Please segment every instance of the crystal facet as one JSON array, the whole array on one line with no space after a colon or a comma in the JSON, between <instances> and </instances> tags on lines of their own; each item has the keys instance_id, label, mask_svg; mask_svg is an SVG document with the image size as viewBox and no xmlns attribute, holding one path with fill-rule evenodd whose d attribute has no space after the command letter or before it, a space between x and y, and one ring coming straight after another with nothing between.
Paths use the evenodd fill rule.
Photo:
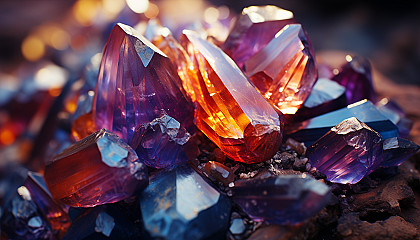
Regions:
<instances>
[{"instance_id":1,"label":"crystal facet","mask_svg":"<svg viewBox=\"0 0 420 240\"><path fill-rule=\"evenodd\" d=\"M48 221L53 231L56 236L62 237L67 230L70 225L70 219L66 207L56 202L52 197L50 193L47 188L45 181L42 175L34 172L28 172L28 176L25 182L26 187L29 191L33 200L37 206L39 210Z\"/></svg>"},{"instance_id":2,"label":"crystal facet","mask_svg":"<svg viewBox=\"0 0 420 240\"><path fill-rule=\"evenodd\" d=\"M328 203L330 194L328 186L318 181L307 175L304 174L300 175L283 175L252 179L248 180L242 180L235 183L232 189L233 199L254 221L264 221L273 224L296 224L301 222L314 215L318 212Z\"/></svg>"},{"instance_id":3,"label":"crystal facet","mask_svg":"<svg viewBox=\"0 0 420 240\"><path fill-rule=\"evenodd\" d=\"M188 69L195 73L195 78L189 78L194 89L197 105L195 116L195 124L199 129L233 160L249 163L262 162L272 157L277 151L281 143L283 126L282 115L277 113L271 105L261 96L231 59L217 47L202 38L194 32L185 30L180 42L193 58L193 65Z\"/></svg>"},{"instance_id":4,"label":"crystal facet","mask_svg":"<svg viewBox=\"0 0 420 240\"><path fill-rule=\"evenodd\" d=\"M317 79L318 74L316 69L314 52L308 39L301 25L299 24L291 24L286 26L276 34L274 38L262 49L246 61L244 65L245 74L246 74L266 99L274 106L280 110L285 114L294 114L299 108L310 94L311 90Z\"/></svg>"},{"instance_id":5,"label":"crystal facet","mask_svg":"<svg viewBox=\"0 0 420 240\"><path fill-rule=\"evenodd\" d=\"M396 137L392 137L394 138L389 138L384 140L383 145L383 161L380 165L386 167L397 166L406 160L420 149L420 146L408 140Z\"/></svg>"},{"instance_id":6,"label":"crystal facet","mask_svg":"<svg viewBox=\"0 0 420 240\"><path fill-rule=\"evenodd\" d=\"M205 164L204 170L206 174L209 178L212 178L222 183L226 186L230 183L234 181L235 177L235 175L233 171L228 167L220 163L214 161L210 161Z\"/></svg>"},{"instance_id":7,"label":"crystal facet","mask_svg":"<svg viewBox=\"0 0 420 240\"><path fill-rule=\"evenodd\" d=\"M332 182L344 184L348 183L352 184L356 183L371 172L380 166L382 159L382 139L380 135L365 124L357 119L353 117L343 121L336 126L312 145L308 147L306 153L307 157L313 166L326 175L327 179Z\"/></svg>"},{"instance_id":8,"label":"crystal facet","mask_svg":"<svg viewBox=\"0 0 420 240\"><path fill-rule=\"evenodd\" d=\"M221 48L237 63L240 68L242 68L246 60L248 59L267 45L284 26L296 22L292 12L270 5L265 6L252 6L243 9L242 14L238 19L228 37Z\"/></svg>"},{"instance_id":9,"label":"crystal facet","mask_svg":"<svg viewBox=\"0 0 420 240\"><path fill-rule=\"evenodd\" d=\"M144 190L140 196L140 205L144 223L146 229L152 237L162 239L217 239L223 236L229 225L229 220L231 204L229 199L224 195L220 193L205 181L200 175L187 165L182 165L173 170L159 173L151 178L149 186Z\"/></svg>"},{"instance_id":10,"label":"crystal facet","mask_svg":"<svg viewBox=\"0 0 420 240\"><path fill-rule=\"evenodd\" d=\"M347 55L346 57L347 63L344 64L338 74L331 78L346 88L346 92L347 104L351 104L364 99L367 99L373 102L376 102L377 98L375 91L374 91L371 73L371 67L369 62L367 59L357 56L350 57L352 56Z\"/></svg>"},{"instance_id":11,"label":"crystal facet","mask_svg":"<svg viewBox=\"0 0 420 240\"><path fill-rule=\"evenodd\" d=\"M175 119L190 132L193 128L193 108L179 88L182 84L175 67L169 58L155 46L129 26L119 23L113 29L104 50L101 64L93 107L94 122L98 128L104 128L108 129L116 134L127 143L131 142L136 126L149 123L165 114Z\"/></svg>"},{"instance_id":12,"label":"crystal facet","mask_svg":"<svg viewBox=\"0 0 420 240\"><path fill-rule=\"evenodd\" d=\"M54 158L52 162L47 165L45 171L45 177L48 188L55 199L70 206L81 207L90 207L102 204L116 202L131 196L135 192L145 187L148 182L148 175L146 166L139 160L134 150L120 139L115 134L103 129L74 144L66 149Z\"/></svg>"},{"instance_id":13,"label":"crystal facet","mask_svg":"<svg viewBox=\"0 0 420 240\"><path fill-rule=\"evenodd\" d=\"M354 117L363 122L371 128L380 133L383 139L394 137L398 137L398 128L388 119L378 111L378 109L369 101L363 100L356 103L349 105L345 108L340 109L308 120L301 123L294 129L290 130L289 136L300 142L304 142L307 146L311 144L328 132L332 128L347 118Z\"/></svg>"},{"instance_id":14,"label":"crystal facet","mask_svg":"<svg viewBox=\"0 0 420 240\"><path fill-rule=\"evenodd\" d=\"M408 137L412 127L413 127L413 121L410 119L406 117L406 114L402 108L395 102L389 99L385 98L383 98L375 104L375 105L381 113L385 116L396 125L397 125L400 137L406 138Z\"/></svg>"}]
</instances>

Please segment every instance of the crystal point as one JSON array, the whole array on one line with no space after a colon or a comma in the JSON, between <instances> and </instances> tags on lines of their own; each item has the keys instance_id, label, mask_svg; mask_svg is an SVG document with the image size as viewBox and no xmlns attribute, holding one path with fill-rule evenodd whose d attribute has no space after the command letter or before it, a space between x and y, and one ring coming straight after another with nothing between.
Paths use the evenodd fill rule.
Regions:
<instances>
[{"instance_id":1,"label":"crystal point","mask_svg":"<svg viewBox=\"0 0 420 240\"><path fill-rule=\"evenodd\" d=\"M245 73L269 102L285 114L294 114L298 110L310 93L313 86L317 79L317 69L316 69L314 52L308 38L300 24L291 24L286 26L276 34L274 38L261 50L247 60L244 64Z\"/></svg>"},{"instance_id":2,"label":"crystal point","mask_svg":"<svg viewBox=\"0 0 420 240\"><path fill-rule=\"evenodd\" d=\"M389 138L384 140L383 145L383 161L380 166L386 167L397 166L399 165L410 157L420 149L420 146L408 140L396 137L392 137L394 138Z\"/></svg>"},{"instance_id":3,"label":"crystal point","mask_svg":"<svg viewBox=\"0 0 420 240\"><path fill-rule=\"evenodd\" d=\"M272 106L262 97L232 60L218 48L191 31L184 31L181 43L193 59L193 65L188 69L196 74L190 79L195 93L197 106L195 116L196 126L224 152L234 160L249 163L262 162L272 157L277 151L281 143L283 127L282 115L276 112Z\"/></svg>"},{"instance_id":4,"label":"crystal point","mask_svg":"<svg viewBox=\"0 0 420 240\"><path fill-rule=\"evenodd\" d=\"M215 236L223 236L228 227L231 204L229 199L224 195L220 193L210 185L196 172L189 165L182 165L170 171L162 172L152 177L150 184L142 193L140 197L140 205L144 223L146 229L152 237L162 239L219 239Z\"/></svg>"},{"instance_id":5,"label":"crystal point","mask_svg":"<svg viewBox=\"0 0 420 240\"><path fill-rule=\"evenodd\" d=\"M235 182L233 189L232 187L233 200L255 221L264 221L273 224L296 224L301 222L314 215L318 212L328 203L330 194L328 186L306 175L280 175L275 177L259 178Z\"/></svg>"},{"instance_id":6,"label":"crystal point","mask_svg":"<svg viewBox=\"0 0 420 240\"><path fill-rule=\"evenodd\" d=\"M356 183L371 172L380 166L382 159L382 139L380 135L365 124L357 119L353 117L345 120L334 127L326 134L313 144L307 148L306 154L312 165L325 175L329 181L344 184L348 183L352 184Z\"/></svg>"},{"instance_id":7,"label":"crystal point","mask_svg":"<svg viewBox=\"0 0 420 240\"><path fill-rule=\"evenodd\" d=\"M45 177L48 188L55 199L70 206L81 207L89 207L107 203L117 202L131 196L135 192L145 187L148 182L148 175L146 166L139 160L134 150L120 139L114 134L104 129L102 129L74 144L66 149L54 158L52 162L47 165L45 171Z\"/></svg>"}]
</instances>

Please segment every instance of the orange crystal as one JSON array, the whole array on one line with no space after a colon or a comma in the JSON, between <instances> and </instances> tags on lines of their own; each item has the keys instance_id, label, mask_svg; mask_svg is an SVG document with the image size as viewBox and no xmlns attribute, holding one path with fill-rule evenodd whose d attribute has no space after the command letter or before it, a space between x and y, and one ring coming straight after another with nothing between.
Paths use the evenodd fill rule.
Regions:
<instances>
[{"instance_id":1,"label":"orange crystal","mask_svg":"<svg viewBox=\"0 0 420 240\"><path fill-rule=\"evenodd\" d=\"M283 121L280 120L281 113L277 113L273 107L263 98L243 74L236 64L221 50L192 31L184 30L181 40L181 44L191 57L192 61L189 69L189 80L196 98L195 125L224 152L233 160L250 164L264 161L269 159L277 152L282 140Z\"/></svg>"}]
</instances>

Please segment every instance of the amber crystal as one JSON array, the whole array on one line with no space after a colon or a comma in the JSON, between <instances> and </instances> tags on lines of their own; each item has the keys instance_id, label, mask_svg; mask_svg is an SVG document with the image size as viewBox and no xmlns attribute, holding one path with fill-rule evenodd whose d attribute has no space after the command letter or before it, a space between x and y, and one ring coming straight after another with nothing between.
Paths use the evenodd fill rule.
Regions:
<instances>
[{"instance_id":1,"label":"amber crystal","mask_svg":"<svg viewBox=\"0 0 420 240\"><path fill-rule=\"evenodd\" d=\"M137 155L133 149L116 135L104 129L102 129L72 145L59 154L46 166L45 173L45 178L47 186L53 197L60 202L70 206L79 207L90 207L102 204L116 202L129 197L137 191L145 187L148 183L148 175L146 166L138 159Z\"/></svg>"},{"instance_id":2,"label":"amber crystal","mask_svg":"<svg viewBox=\"0 0 420 240\"><path fill-rule=\"evenodd\" d=\"M286 26L276 34L276 36L261 50L246 61L244 67L245 73L255 85L264 97L274 106L280 110L285 114L294 114L299 108L310 94L311 90L317 79L317 69L316 69L314 52L308 39L301 25L299 24L291 24Z\"/></svg>"},{"instance_id":3,"label":"amber crystal","mask_svg":"<svg viewBox=\"0 0 420 240\"><path fill-rule=\"evenodd\" d=\"M278 113L258 92L243 74L236 64L220 48L201 38L196 32L185 30L180 42L190 55L194 57L194 64L188 69L195 73L195 77L189 79L194 89L197 105L195 116L195 125L233 160L249 163L261 162L271 158L277 151L281 143L283 124Z\"/></svg>"}]
</instances>

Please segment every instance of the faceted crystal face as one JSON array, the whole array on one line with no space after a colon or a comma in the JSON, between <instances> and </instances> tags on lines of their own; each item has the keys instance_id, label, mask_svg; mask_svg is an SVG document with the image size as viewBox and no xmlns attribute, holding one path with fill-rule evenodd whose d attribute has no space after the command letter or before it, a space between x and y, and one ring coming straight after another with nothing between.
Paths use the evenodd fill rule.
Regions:
<instances>
[{"instance_id":1,"label":"faceted crystal face","mask_svg":"<svg viewBox=\"0 0 420 240\"><path fill-rule=\"evenodd\" d=\"M398 166L414 154L420 149L420 146L408 140L396 137L392 137L394 138L389 138L384 140L383 145L383 161L380 166L389 167L394 166Z\"/></svg>"},{"instance_id":2,"label":"faceted crystal face","mask_svg":"<svg viewBox=\"0 0 420 240\"><path fill-rule=\"evenodd\" d=\"M193 128L193 109L180 89L181 83L175 67L166 55L132 28L126 25L118 23L113 29L104 50L101 64L93 107L94 120L97 128L106 128L113 132L126 142L130 143L136 127L140 125L149 123L165 114L177 120L185 128L191 132Z\"/></svg>"},{"instance_id":3,"label":"faceted crystal face","mask_svg":"<svg viewBox=\"0 0 420 240\"><path fill-rule=\"evenodd\" d=\"M56 202L53 198L48 190L43 176L37 173L33 172L28 172L28 176L25 182L25 186L29 191L33 200L37 206L39 210L46 218L51 226L52 230L56 236L61 238L67 230L70 225L70 219L68 215L67 210L64 206Z\"/></svg>"},{"instance_id":4,"label":"faceted crystal face","mask_svg":"<svg viewBox=\"0 0 420 240\"><path fill-rule=\"evenodd\" d=\"M403 138L408 138L410 132L413 126L413 121L410 119L406 117L406 113L404 111L397 103L390 99L384 98L383 98L375 104L378 110L398 127L399 136Z\"/></svg>"},{"instance_id":5,"label":"faceted crystal face","mask_svg":"<svg viewBox=\"0 0 420 240\"><path fill-rule=\"evenodd\" d=\"M342 66L340 72L331 79L335 81L346 88L346 92L347 104L351 104L364 99L367 99L375 103L377 97L373 87L371 72L371 68L370 64L368 60L364 58L356 56L350 57L352 56L347 55L346 59L347 63Z\"/></svg>"},{"instance_id":6,"label":"faceted crystal face","mask_svg":"<svg viewBox=\"0 0 420 240\"><path fill-rule=\"evenodd\" d=\"M328 186L306 175L281 175L274 177L260 178L236 182L232 189L233 199L254 221L263 221L272 224L296 224L301 222L314 215L322 209L328 202L330 195Z\"/></svg>"},{"instance_id":7,"label":"faceted crystal face","mask_svg":"<svg viewBox=\"0 0 420 240\"><path fill-rule=\"evenodd\" d=\"M150 184L142 193L140 197L140 206L145 228L152 237L166 239L219 239L214 236L224 236L229 224L229 219L231 204L229 199L211 186L196 172L189 165L182 165L171 171L162 172L151 178Z\"/></svg>"},{"instance_id":8,"label":"faceted crystal face","mask_svg":"<svg viewBox=\"0 0 420 240\"><path fill-rule=\"evenodd\" d=\"M240 16L222 47L223 50L237 63L240 68L242 68L246 60L248 59L267 45L275 36L278 31L288 24L295 23L295 20L292 12L274 6L268 5L266 6L253 6L243 9L242 15Z\"/></svg>"},{"instance_id":9,"label":"faceted crystal face","mask_svg":"<svg viewBox=\"0 0 420 240\"><path fill-rule=\"evenodd\" d=\"M147 168L138 158L134 150L120 139L115 134L103 129L74 144L55 157L52 162L47 165L45 171L45 178L48 188L55 199L70 206L79 207L90 207L102 204L116 202L131 196L134 192L143 188L147 185L148 179Z\"/></svg>"},{"instance_id":10,"label":"faceted crystal face","mask_svg":"<svg viewBox=\"0 0 420 240\"><path fill-rule=\"evenodd\" d=\"M353 117L343 121L332 129L307 149L307 156L312 165L325 175L329 181L344 184L348 183L352 184L356 183L378 167L382 160L382 139L379 134L357 119Z\"/></svg>"},{"instance_id":11,"label":"faceted crystal face","mask_svg":"<svg viewBox=\"0 0 420 240\"><path fill-rule=\"evenodd\" d=\"M193 58L193 64L189 69L194 77L189 79L194 89L197 105L195 116L195 125L233 160L249 163L265 161L274 155L281 143L283 124L278 113L274 109L258 92L247 79L233 61L217 47L197 35L194 31L185 31L180 42Z\"/></svg>"},{"instance_id":12,"label":"faceted crystal face","mask_svg":"<svg viewBox=\"0 0 420 240\"><path fill-rule=\"evenodd\" d=\"M289 128L291 137L308 145L310 145L329 131L333 127L340 123L342 121L348 118L355 117L377 132L380 133L383 139L394 137L398 137L398 128L373 105L371 101L363 100L356 103L349 105L345 108L344 108L318 116L303 122L296 126Z\"/></svg>"},{"instance_id":13,"label":"faceted crystal face","mask_svg":"<svg viewBox=\"0 0 420 240\"><path fill-rule=\"evenodd\" d=\"M316 69L314 52L309 41L300 24L291 24L286 26L276 34L274 38L262 49L245 62L244 67L246 74L266 99L274 106L280 110L285 114L294 114L309 95L313 86L317 79L317 69Z\"/></svg>"}]
</instances>

